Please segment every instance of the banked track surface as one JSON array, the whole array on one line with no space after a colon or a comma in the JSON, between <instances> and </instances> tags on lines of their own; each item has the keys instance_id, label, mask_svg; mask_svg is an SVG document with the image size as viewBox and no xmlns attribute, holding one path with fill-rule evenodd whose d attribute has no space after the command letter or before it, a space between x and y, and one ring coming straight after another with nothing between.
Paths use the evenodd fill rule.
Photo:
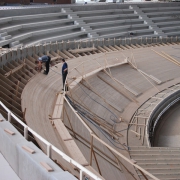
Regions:
<instances>
[{"instance_id":1,"label":"banked track surface","mask_svg":"<svg viewBox=\"0 0 180 180\"><path fill-rule=\"evenodd\" d=\"M56 94L60 91L62 87L61 80L61 76L53 71L50 71L48 76L41 74L36 75L26 86L23 92L22 97L22 109L26 108L26 117L27 124L57 147L60 149L63 149L60 144L61 144L58 137L59 135L52 125L49 119L49 115L52 114L54 103L56 98ZM176 65L157 55L152 53L151 48L147 48L145 49L141 49L133 50L134 57L139 68L145 67L146 73L149 68L149 74L151 73L155 76L159 75L159 79L163 78L164 83L162 85L158 85L153 82L150 82L155 85L146 88L139 97L135 97L139 103L137 104L133 102L125 105L123 112L119 114L127 123L139 104L143 103L149 96L154 94L158 90L153 86L158 86L159 90L160 89L166 88L167 85L172 84L179 80L178 78L180 74L178 71L179 67ZM129 50L121 52L115 52L111 54L106 55L107 61L113 63L117 63L117 57L120 62L126 58L123 56L128 56L133 52ZM100 58L100 64L104 65L104 57L98 57L101 55L99 54L88 56L87 64L87 69L84 68L84 74L90 72L94 69L99 67L92 62L88 64L90 58L91 61L96 55L98 62ZM70 70L77 66L80 63L85 60L86 57L79 57L68 62ZM156 47L157 52L162 50L171 53L178 56L178 51L169 46ZM103 175L106 179L110 179L110 173L105 173L107 170L104 165ZM157 70L153 70L153 65L157 66L157 62L162 64L162 68L158 68L159 72L157 74ZM125 77L126 71L123 71L123 66L118 66L120 69L121 77ZM80 76L80 75L77 71L73 71L69 75L69 77ZM123 133L124 137L120 140L126 143L126 133ZM52 69L59 72L61 71L61 65L58 65L58 69L54 68ZM122 125L117 128L122 131L122 127L127 127L127 125L121 124ZM118 171L114 171L114 177L118 177ZM170 79L174 79L172 81L168 81L166 86L166 81ZM126 179L126 177L121 175L122 179ZM133 67L129 65L128 70ZM142 80L142 84L147 81ZM180 46L174 45L175 48ZM81 72L83 69L81 66ZM174 74L171 72L176 72ZM113 71L113 68L110 70ZM136 78L135 76L132 78ZM129 112L127 116L128 110Z\"/></svg>"}]
</instances>

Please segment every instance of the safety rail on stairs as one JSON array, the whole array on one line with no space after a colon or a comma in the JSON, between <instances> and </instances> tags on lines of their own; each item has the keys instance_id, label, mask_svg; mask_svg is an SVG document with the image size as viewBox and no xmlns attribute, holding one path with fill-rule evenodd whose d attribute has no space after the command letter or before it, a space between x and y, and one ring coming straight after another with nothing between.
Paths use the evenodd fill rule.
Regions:
<instances>
[{"instance_id":1,"label":"safety rail on stairs","mask_svg":"<svg viewBox=\"0 0 180 180\"><path fill-rule=\"evenodd\" d=\"M51 150L53 150L57 153L65 160L71 164L72 164L77 167L80 171L80 180L83 180L83 173L87 174L88 175L95 180L100 180L102 179L88 170L71 158L54 146L52 144L42 137L37 133L29 127L13 114L0 100L0 105L7 111L8 115L8 121L11 122L11 117L12 117L20 124L24 127L24 136L27 140L28 138L28 131L32 133L33 135L45 144L47 145L47 155L50 159L51 157Z\"/></svg>"}]
</instances>

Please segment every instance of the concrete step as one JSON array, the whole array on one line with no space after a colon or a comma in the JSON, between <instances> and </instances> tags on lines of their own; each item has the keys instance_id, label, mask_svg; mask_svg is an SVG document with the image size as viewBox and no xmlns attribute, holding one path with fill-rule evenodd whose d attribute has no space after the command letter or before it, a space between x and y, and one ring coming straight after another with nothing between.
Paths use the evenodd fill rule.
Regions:
<instances>
[{"instance_id":1,"label":"concrete step","mask_svg":"<svg viewBox=\"0 0 180 180\"><path fill-rule=\"evenodd\" d=\"M73 18L78 18L80 17L75 14L68 14Z\"/></svg>"},{"instance_id":2,"label":"concrete step","mask_svg":"<svg viewBox=\"0 0 180 180\"><path fill-rule=\"evenodd\" d=\"M146 169L149 168L168 168L166 167L173 168L180 168L180 163L178 162L174 163L176 162L172 163L167 162L161 163L158 162L154 163L148 163L144 162L146 163L138 163L138 165Z\"/></svg>"},{"instance_id":3,"label":"concrete step","mask_svg":"<svg viewBox=\"0 0 180 180\"><path fill-rule=\"evenodd\" d=\"M12 17L6 17L4 18L0 18L0 24L7 23L11 21L12 21Z\"/></svg>"},{"instance_id":4,"label":"concrete step","mask_svg":"<svg viewBox=\"0 0 180 180\"><path fill-rule=\"evenodd\" d=\"M8 35L8 33L6 32L2 32L4 33L0 33L0 37L4 37Z\"/></svg>"},{"instance_id":5,"label":"concrete step","mask_svg":"<svg viewBox=\"0 0 180 180\"><path fill-rule=\"evenodd\" d=\"M65 16L67 15L61 12L57 13L53 13L39 14L28 15L20 16L15 16L11 17L13 18L13 21L21 20L36 19L45 18L52 17L56 17Z\"/></svg>"},{"instance_id":6,"label":"concrete step","mask_svg":"<svg viewBox=\"0 0 180 180\"><path fill-rule=\"evenodd\" d=\"M11 39L12 36L10 35L5 36L1 37L2 40L6 40Z\"/></svg>"},{"instance_id":7,"label":"concrete step","mask_svg":"<svg viewBox=\"0 0 180 180\"><path fill-rule=\"evenodd\" d=\"M104 10L99 10L85 11L80 11L72 12L78 14L78 15L89 14L93 16L97 15L95 14L107 13L105 14L112 13L118 13L118 12L123 14L127 14L134 13L134 10L130 9L108 9Z\"/></svg>"},{"instance_id":8,"label":"concrete step","mask_svg":"<svg viewBox=\"0 0 180 180\"><path fill-rule=\"evenodd\" d=\"M77 37L82 36L86 36L89 34L85 31L78 31L80 32L73 33L62 35L52 37L48 37L37 41L31 42L33 43L27 43L30 45L42 43L49 42L53 42L60 41L65 39L66 40L73 39L71 38L76 39L81 39Z\"/></svg>"},{"instance_id":9,"label":"concrete step","mask_svg":"<svg viewBox=\"0 0 180 180\"><path fill-rule=\"evenodd\" d=\"M18 44L12 47L15 48L19 48L23 46L23 43L19 43L21 44Z\"/></svg>"},{"instance_id":10,"label":"concrete step","mask_svg":"<svg viewBox=\"0 0 180 180\"><path fill-rule=\"evenodd\" d=\"M172 26L176 26L180 25L180 22L175 21L172 21L168 22L162 22L157 24L158 27L160 28Z\"/></svg>"},{"instance_id":11,"label":"concrete step","mask_svg":"<svg viewBox=\"0 0 180 180\"><path fill-rule=\"evenodd\" d=\"M178 173L153 173L154 176L160 179L167 178L169 180L171 180L171 178L176 178L178 180L180 179L180 172L176 172ZM145 179L142 174L138 173L138 174L142 180L146 180Z\"/></svg>"},{"instance_id":12,"label":"concrete step","mask_svg":"<svg viewBox=\"0 0 180 180\"><path fill-rule=\"evenodd\" d=\"M19 41L15 41L10 43L10 47L16 46L17 45L21 43Z\"/></svg>"},{"instance_id":13,"label":"concrete step","mask_svg":"<svg viewBox=\"0 0 180 180\"><path fill-rule=\"evenodd\" d=\"M8 32L8 33L11 32L16 31L22 28L22 25L17 25L15 26L11 26L4 28L2 28L2 30Z\"/></svg>"},{"instance_id":14,"label":"concrete step","mask_svg":"<svg viewBox=\"0 0 180 180\"><path fill-rule=\"evenodd\" d=\"M154 147L140 146L132 146L131 145L130 150L139 150L143 149L148 150L153 150L151 151L159 149L162 150L171 150L171 149L175 150L173 149L180 150L180 148L178 147Z\"/></svg>"},{"instance_id":15,"label":"concrete step","mask_svg":"<svg viewBox=\"0 0 180 180\"><path fill-rule=\"evenodd\" d=\"M133 30L133 31L136 35L132 37L139 37L144 36L145 37L150 36L154 36L154 31L150 29L146 29L142 30ZM129 36L129 32L133 32L131 31L127 32L126 30L126 32L116 33L103 35L99 37L106 38L113 38L118 37L116 38L121 37L128 37Z\"/></svg>"},{"instance_id":16,"label":"concrete step","mask_svg":"<svg viewBox=\"0 0 180 180\"><path fill-rule=\"evenodd\" d=\"M157 11L156 12L148 13L145 14L148 16L152 16L165 15L170 15L168 14L172 15L171 14L175 15L178 14L179 16L180 12L180 11L170 11L164 12L166 11L161 12Z\"/></svg>"},{"instance_id":17,"label":"concrete step","mask_svg":"<svg viewBox=\"0 0 180 180\"><path fill-rule=\"evenodd\" d=\"M172 26L174 27L170 26L172 27L165 27L160 29L163 31L169 31L167 30L174 31L179 31L180 30L180 26Z\"/></svg>"},{"instance_id":18,"label":"concrete step","mask_svg":"<svg viewBox=\"0 0 180 180\"><path fill-rule=\"evenodd\" d=\"M120 24L118 25L122 24L123 25L128 23L129 24L144 24L144 20L138 19L126 19L128 20L123 20L109 21L94 23L89 23L87 24L91 27L92 25L92 27L97 26L98 27L102 25L110 25L110 27L113 23L113 25L116 24Z\"/></svg>"},{"instance_id":19,"label":"concrete step","mask_svg":"<svg viewBox=\"0 0 180 180\"><path fill-rule=\"evenodd\" d=\"M173 158L171 157L172 158L167 157L151 158L150 159L141 157L142 158L132 158L138 162L136 163L141 163L145 164L148 163L146 164L153 163L166 163L164 162L169 163L179 163L180 159L178 156L178 158L174 157Z\"/></svg>"},{"instance_id":20,"label":"concrete step","mask_svg":"<svg viewBox=\"0 0 180 180\"><path fill-rule=\"evenodd\" d=\"M55 24L60 24L65 23L72 22L75 20L69 19L62 19L60 20L55 20L47 21L31 23L23 24L14 26L10 26L2 29L3 31L10 32L16 31L20 29L25 29L35 27L37 27L35 28L49 25L53 25L52 26Z\"/></svg>"},{"instance_id":21,"label":"concrete step","mask_svg":"<svg viewBox=\"0 0 180 180\"><path fill-rule=\"evenodd\" d=\"M132 150L128 151L130 152L130 155L143 155L141 154L145 155L158 154L173 154L171 155L175 154L179 154L180 156L180 150L175 150L177 149L172 150L168 149L169 150L160 150L156 149L154 150Z\"/></svg>"},{"instance_id":22,"label":"concrete step","mask_svg":"<svg viewBox=\"0 0 180 180\"><path fill-rule=\"evenodd\" d=\"M69 12L74 12L69 8L62 8L62 12L64 9L64 11Z\"/></svg>"},{"instance_id":23,"label":"concrete step","mask_svg":"<svg viewBox=\"0 0 180 180\"><path fill-rule=\"evenodd\" d=\"M141 28L148 29L149 29L149 26L145 24L141 24L139 25L131 25L117 26L113 27L101 28L94 30L95 32L110 31L110 33L113 29L114 30L118 29L120 33L121 32L124 30L125 31L130 30L128 31L133 31L134 29L138 29L138 27L140 31Z\"/></svg>"},{"instance_id":24,"label":"concrete step","mask_svg":"<svg viewBox=\"0 0 180 180\"><path fill-rule=\"evenodd\" d=\"M136 160L137 159L141 159L139 158L144 159L152 159L167 158L180 158L180 153L177 153L171 154L168 152L165 154L158 153L156 154L146 154L148 155L144 154L132 154L131 152L131 157Z\"/></svg>"},{"instance_id":25,"label":"concrete step","mask_svg":"<svg viewBox=\"0 0 180 180\"><path fill-rule=\"evenodd\" d=\"M169 167L163 168L155 167L153 168L146 168L147 171L153 174L158 173L163 173L161 174L166 173L180 173L180 168L174 167Z\"/></svg>"},{"instance_id":26,"label":"concrete step","mask_svg":"<svg viewBox=\"0 0 180 180\"><path fill-rule=\"evenodd\" d=\"M105 19L114 18L118 18L122 17L122 18L126 17L126 19L137 18L138 20L139 16L140 15L133 14L126 16L128 15L123 14L121 15L108 15L100 16L96 16L96 18L94 19L91 17L83 17L81 18L85 21L86 20L90 20L94 21L92 20L96 21L98 19Z\"/></svg>"},{"instance_id":27,"label":"concrete step","mask_svg":"<svg viewBox=\"0 0 180 180\"><path fill-rule=\"evenodd\" d=\"M162 12L176 10L180 10L180 7L161 7L155 8L157 7L153 8L141 8L141 10L145 13L149 12L153 12L156 11L154 12L160 11L164 11Z\"/></svg>"}]
</instances>

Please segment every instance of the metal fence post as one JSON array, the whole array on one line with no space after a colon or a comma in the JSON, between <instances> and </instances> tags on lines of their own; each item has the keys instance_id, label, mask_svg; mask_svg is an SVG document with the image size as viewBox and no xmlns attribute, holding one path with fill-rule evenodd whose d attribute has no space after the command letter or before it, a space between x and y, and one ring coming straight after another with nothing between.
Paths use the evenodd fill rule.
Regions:
<instances>
[{"instance_id":1,"label":"metal fence post","mask_svg":"<svg viewBox=\"0 0 180 180\"><path fill-rule=\"evenodd\" d=\"M9 110L8 115L8 121L11 122L11 112Z\"/></svg>"},{"instance_id":2,"label":"metal fence post","mask_svg":"<svg viewBox=\"0 0 180 180\"><path fill-rule=\"evenodd\" d=\"M47 155L50 159L51 157L51 144L47 144Z\"/></svg>"},{"instance_id":3,"label":"metal fence post","mask_svg":"<svg viewBox=\"0 0 180 180\"><path fill-rule=\"evenodd\" d=\"M29 140L28 139L28 126L27 126L25 127L24 128L24 135L25 139Z\"/></svg>"}]
</instances>

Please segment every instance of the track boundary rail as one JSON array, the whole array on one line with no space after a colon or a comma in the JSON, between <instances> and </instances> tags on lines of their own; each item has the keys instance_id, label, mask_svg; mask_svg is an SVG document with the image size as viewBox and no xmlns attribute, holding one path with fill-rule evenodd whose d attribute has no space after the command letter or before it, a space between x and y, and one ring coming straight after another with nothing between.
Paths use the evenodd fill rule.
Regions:
<instances>
[{"instance_id":1,"label":"track boundary rail","mask_svg":"<svg viewBox=\"0 0 180 180\"><path fill-rule=\"evenodd\" d=\"M51 157L51 150L53 150L57 153L65 160L69 163L74 165L75 166L79 169L80 169L80 180L83 180L83 173L85 173L95 180L102 180L102 179L98 177L98 176L91 172L87 169L85 168L74 160L54 146L52 144L42 137L32 129L24 123L9 110L0 100L0 104L2 108L3 107L8 114L8 122L12 123L11 122L11 117L12 117L20 124L24 127L24 136L27 140L28 138L28 131L32 133L35 137L42 141L43 143L47 145L47 155L50 159Z\"/></svg>"}]
</instances>

